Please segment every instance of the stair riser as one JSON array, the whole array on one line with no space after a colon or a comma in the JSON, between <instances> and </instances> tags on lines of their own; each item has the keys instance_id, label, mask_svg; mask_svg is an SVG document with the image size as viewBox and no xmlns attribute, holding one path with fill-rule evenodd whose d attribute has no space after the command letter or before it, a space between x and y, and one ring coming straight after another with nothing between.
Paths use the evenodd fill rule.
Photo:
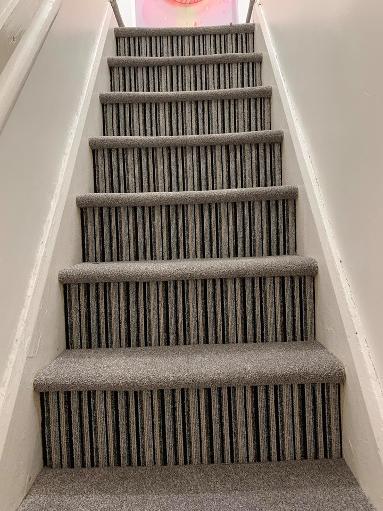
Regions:
<instances>
[{"instance_id":1,"label":"stair riser","mask_svg":"<svg viewBox=\"0 0 383 511\"><path fill-rule=\"evenodd\" d=\"M133 282L85 284L64 284L66 321L67 349L92 348L142 347L156 345L171 345L287 341L313 341L315 337L314 312L314 277L267 277L156 282Z\"/></svg>"},{"instance_id":2,"label":"stair riser","mask_svg":"<svg viewBox=\"0 0 383 511\"><path fill-rule=\"evenodd\" d=\"M265 201L230 203L195 204L125 207L98 207L81 209L83 249L83 261L88 262L180 259L212 257L216 258L277 255L294 255L296 251L295 212L295 200L282 200L278 201Z\"/></svg>"},{"instance_id":3,"label":"stair riser","mask_svg":"<svg viewBox=\"0 0 383 511\"><path fill-rule=\"evenodd\" d=\"M239 463L330 458L341 458L340 414L340 393L338 384L318 384L192 389L140 391L86 391L41 393L44 464L55 468L123 466L180 465L192 464Z\"/></svg>"},{"instance_id":4,"label":"stair riser","mask_svg":"<svg viewBox=\"0 0 383 511\"><path fill-rule=\"evenodd\" d=\"M268 130L271 126L271 116L270 112L271 104L270 98L248 98L244 99L191 101L158 103L103 104L104 128L104 135L115 136L162 136L225 133L243 132L247 131Z\"/></svg>"},{"instance_id":5,"label":"stair riser","mask_svg":"<svg viewBox=\"0 0 383 511\"><path fill-rule=\"evenodd\" d=\"M255 144L170 147L101 148L93 150L95 188L95 192L118 192L122 193L156 191L192 191L265 186L281 186L282 182L281 142Z\"/></svg>"},{"instance_id":6,"label":"stair riser","mask_svg":"<svg viewBox=\"0 0 383 511\"><path fill-rule=\"evenodd\" d=\"M222 63L215 63L153 66L137 67L133 66L125 67L111 67L111 91L140 92L159 92L201 90L252 87L261 85L261 62L257 61Z\"/></svg>"},{"instance_id":7,"label":"stair riser","mask_svg":"<svg viewBox=\"0 0 383 511\"><path fill-rule=\"evenodd\" d=\"M151 57L201 55L207 55L225 53L247 53L254 52L255 48L254 43L254 32L250 33L214 34L180 35L133 36L116 38L118 56L144 56Z\"/></svg>"}]
</instances>

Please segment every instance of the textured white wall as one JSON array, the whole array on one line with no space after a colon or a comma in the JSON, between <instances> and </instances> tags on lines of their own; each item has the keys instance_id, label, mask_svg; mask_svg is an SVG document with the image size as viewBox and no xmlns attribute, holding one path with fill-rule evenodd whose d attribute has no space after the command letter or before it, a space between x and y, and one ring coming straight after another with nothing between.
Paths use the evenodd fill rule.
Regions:
<instances>
[{"instance_id":1,"label":"textured white wall","mask_svg":"<svg viewBox=\"0 0 383 511\"><path fill-rule=\"evenodd\" d=\"M262 5L271 33L285 80L303 128L325 202L336 237L336 241L367 336L366 341L371 349L376 370L383 382L383 344L382 340L383 282L382 250L383 246L383 165L382 136L383 102L383 69L381 65L383 12L383 3L375 0L320 0L284 0L282 8L280 0L262 0Z\"/></svg>"}]
</instances>

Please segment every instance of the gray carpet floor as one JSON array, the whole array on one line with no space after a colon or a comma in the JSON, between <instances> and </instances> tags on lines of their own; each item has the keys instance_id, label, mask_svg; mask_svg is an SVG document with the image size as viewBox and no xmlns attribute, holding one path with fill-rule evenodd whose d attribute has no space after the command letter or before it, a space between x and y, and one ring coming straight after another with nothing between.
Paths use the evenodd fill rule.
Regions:
<instances>
[{"instance_id":1,"label":"gray carpet floor","mask_svg":"<svg viewBox=\"0 0 383 511\"><path fill-rule=\"evenodd\" d=\"M94 511L195 511L199 510L220 511L346 511L373 510L344 462L340 461L285 462L249 465L197 466L181 467L163 467L148 469L130 468L63 470L43 470L18 511Z\"/></svg>"}]
</instances>

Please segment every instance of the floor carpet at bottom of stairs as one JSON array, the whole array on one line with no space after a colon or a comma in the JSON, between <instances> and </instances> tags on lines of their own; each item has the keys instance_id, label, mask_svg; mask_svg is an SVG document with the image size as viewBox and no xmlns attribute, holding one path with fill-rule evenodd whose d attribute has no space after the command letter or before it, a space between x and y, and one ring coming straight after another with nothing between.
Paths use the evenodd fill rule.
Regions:
<instances>
[{"instance_id":1,"label":"floor carpet at bottom of stairs","mask_svg":"<svg viewBox=\"0 0 383 511\"><path fill-rule=\"evenodd\" d=\"M84 469L70 470L56 470L44 469L18 511L88 511L92 510L105 511L243 511L369 511L373 510L344 461L320 461L283 462L247 465L231 465L143 468Z\"/></svg>"}]
</instances>

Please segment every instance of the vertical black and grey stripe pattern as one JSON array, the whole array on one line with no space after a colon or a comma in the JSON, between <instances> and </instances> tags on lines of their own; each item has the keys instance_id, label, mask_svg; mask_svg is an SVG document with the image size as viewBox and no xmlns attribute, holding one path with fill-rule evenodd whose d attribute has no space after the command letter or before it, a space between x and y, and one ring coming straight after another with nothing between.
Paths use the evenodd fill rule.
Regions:
<instances>
[{"instance_id":1,"label":"vertical black and grey stripe pattern","mask_svg":"<svg viewBox=\"0 0 383 511\"><path fill-rule=\"evenodd\" d=\"M91 349L98 348L141 347L179 345L264 342L313 341L315 334L314 311L314 278L310 276L271 277L140 282L109 282L70 284L64 285L65 295L67 335L67 345L68 349L85 348Z\"/></svg>"},{"instance_id":2,"label":"vertical black and grey stripe pattern","mask_svg":"<svg viewBox=\"0 0 383 511\"><path fill-rule=\"evenodd\" d=\"M148 147L144 146L145 141L141 140L134 146L124 146L124 140L116 140L114 144L111 137L105 142L95 139L91 140L94 162L94 179L95 191L103 193L114 192L121 193L163 191L190 191L269 186L278 186L282 184L281 142L282 137L277 133L274 141L259 142L231 143L211 145L196 145Z\"/></svg>"},{"instance_id":3,"label":"vertical black and grey stripe pattern","mask_svg":"<svg viewBox=\"0 0 383 511\"><path fill-rule=\"evenodd\" d=\"M250 88L246 93L240 92L246 89L233 89L233 93L217 91L213 94L197 93L189 94L133 93L115 93L103 94L100 99L103 105L104 135L115 136L133 136L190 135L241 132L263 130L267 130L271 128L270 116L271 103L270 98L271 90L267 88Z\"/></svg>"},{"instance_id":4,"label":"vertical black and grey stripe pattern","mask_svg":"<svg viewBox=\"0 0 383 511\"><path fill-rule=\"evenodd\" d=\"M131 206L109 206L91 207L81 206L82 235L83 243L83 260L92 262L160 260L194 258L253 257L273 255L293 255L296 251L295 216L295 199L279 200L194 204ZM112 202L114 196L109 196Z\"/></svg>"},{"instance_id":5,"label":"vertical black and grey stripe pattern","mask_svg":"<svg viewBox=\"0 0 383 511\"><path fill-rule=\"evenodd\" d=\"M149 56L153 57L174 56L205 55L229 53L249 53L254 52L254 25L246 24L241 26L235 26L235 32L231 26L217 27L205 27L191 28L179 29L136 29L120 28L115 30L117 46L117 56Z\"/></svg>"},{"instance_id":6,"label":"vertical black and grey stripe pattern","mask_svg":"<svg viewBox=\"0 0 383 511\"><path fill-rule=\"evenodd\" d=\"M335 459L341 457L340 414L339 384L305 384L221 387L216 388L130 391L87 391L47 392L41 394L43 436L45 465L53 468L84 467L173 465L224 463L242 463L329 458Z\"/></svg>"},{"instance_id":7,"label":"vertical black and grey stripe pattern","mask_svg":"<svg viewBox=\"0 0 383 511\"><path fill-rule=\"evenodd\" d=\"M214 89L225 89L245 87L253 87L262 85L261 78L261 54L228 54L226 58L222 60L221 55L193 57L161 57L157 58L143 57L116 57L108 59L111 77L111 91L143 92L196 91Z\"/></svg>"}]
</instances>

